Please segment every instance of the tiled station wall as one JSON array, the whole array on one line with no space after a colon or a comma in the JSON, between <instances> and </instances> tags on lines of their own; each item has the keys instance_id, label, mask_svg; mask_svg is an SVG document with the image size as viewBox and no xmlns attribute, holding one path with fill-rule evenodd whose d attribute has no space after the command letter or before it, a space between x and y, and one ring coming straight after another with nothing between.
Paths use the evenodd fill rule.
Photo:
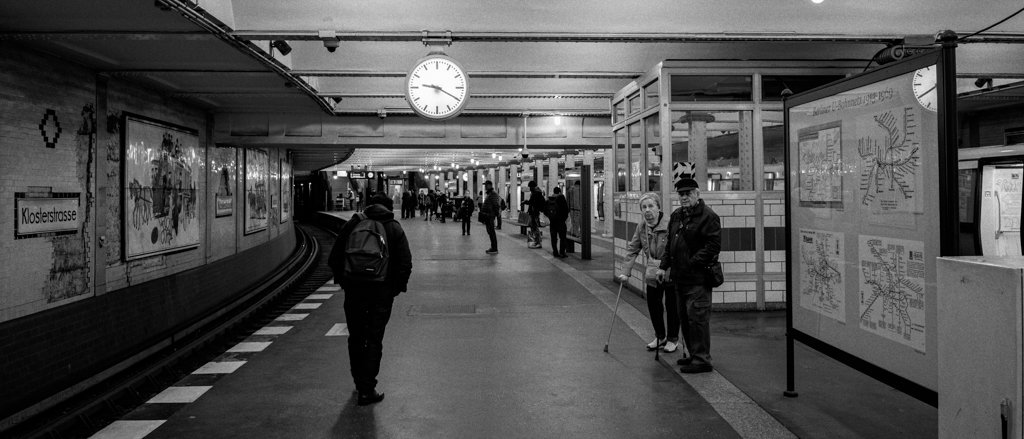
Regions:
<instances>
[{"instance_id":1,"label":"tiled station wall","mask_svg":"<svg viewBox=\"0 0 1024 439\"><path fill-rule=\"evenodd\" d=\"M26 407L126 358L160 338L183 327L243 292L247 283L266 275L289 256L296 243L292 222L281 223L273 211L266 230L246 235L242 233L244 184L240 170L241 151L211 147L207 134L212 118L199 109L142 86L117 79L99 80L96 73L60 59L24 51L9 43L0 43L0 214L0 361L0 421ZM119 125L110 134L98 135L105 125L96 121L119 121L124 111L198 130L199 144L221 160L235 159L237 174L233 215L216 218L213 207L216 171L206 163L200 181L200 247L126 262L122 256L121 166L122 146ZM71 234L15 239L15 193L80 193L81 228ZM106 114L96 114L103 95L107 103ZM278 151L270 149L270 163L277 163Z\"/></svg>"},{"instance_id":2,"label":"tiled station wall","mask_svg":"<svg viewBox=\"0 0 1024 439\"><path fill-rule=\"evenodd\" d=\"M765 193L759 197L753 194L748 197L726 197L711 193L702 193L702 200L720 216L722 227L722 247L719 257L725 276L725 283L712 291L712 301L716 304L725 304L728 308L753 309L757 307L759 286L764 292L764 308L779 308L785 305L785 255L784 202L782 193ZM613 229L615 240L615 272L620 272L628 241L633 235L636 226L642 219L637 202L634 198L627 203L627 222L615 221ZM643 267L640 259L634 267L629 284L635 291L643 291ZM759 201L761 205L760 217L763 231L762 259L759 266L756 242L759 216L756 207ZM665 208L665 219L678 205L678 200L672 200L672 206Z\"/></svg>"}]
</instances>

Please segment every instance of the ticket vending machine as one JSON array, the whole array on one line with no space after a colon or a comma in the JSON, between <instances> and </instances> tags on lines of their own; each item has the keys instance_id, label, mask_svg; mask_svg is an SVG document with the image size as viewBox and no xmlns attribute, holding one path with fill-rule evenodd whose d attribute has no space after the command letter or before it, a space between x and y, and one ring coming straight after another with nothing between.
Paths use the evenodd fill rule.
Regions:
<instances>
[{"instance_id":1,"label":"ticket vending machine","mask_svg":"<svg viewBox=\"0 0 1024 439\"><path fill-rule=\"evenodd\" d=\"M1003 146L965 149L960 149L959 182L960 254L966 256L972 255L995 256L1022 256L1021 233L1021 215L1024 202L1024 145Z\"/></svg>"},{"instance_id":2,"label":"ticket vending machine","mask_svg":"<svg viewBox=\"0 0 1024 439\"><path fill-rule=\"evenodd\" d=\"M1019 163L987 165L981 166L980 198L980 206L978 218L978 235L983 256L1001 256L1022 255L1020 234L1022 198L1022 181L1024 181L1024 163Z\"/></svg>"}]
</instances>

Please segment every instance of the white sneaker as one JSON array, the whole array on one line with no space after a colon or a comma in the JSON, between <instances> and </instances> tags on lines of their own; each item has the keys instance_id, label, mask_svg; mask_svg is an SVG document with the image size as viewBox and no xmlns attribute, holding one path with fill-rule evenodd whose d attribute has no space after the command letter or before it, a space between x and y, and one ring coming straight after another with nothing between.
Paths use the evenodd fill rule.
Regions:
<instances>
[{"instance_id":1,"label":"white sneaker","mask_svg":"<svg viewBox=\"0 0 1024 439\"><path fill-rule=\"evenodd\" d=\"M672 341L668 341L663 347L663 351L667 353L675 352L676 351L678 347L677 343Z\"/></svg>"},{"instance_id":2,"label":"white sneaker","mask_svg":"<svg viewBox=\"0 0 1024 439\"><path fill-rule=\"evenodd\" d=\"M657 338L651 342L646 346L647 350L652 351L658 349L664 345L665 341L664 339L657 339Z\"/></svg>"}]
</instances>

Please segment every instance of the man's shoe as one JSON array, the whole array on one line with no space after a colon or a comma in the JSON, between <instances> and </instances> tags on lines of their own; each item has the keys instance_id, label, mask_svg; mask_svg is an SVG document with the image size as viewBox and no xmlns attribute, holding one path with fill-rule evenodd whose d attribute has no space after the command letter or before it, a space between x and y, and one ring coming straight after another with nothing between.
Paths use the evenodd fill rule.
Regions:
<instances>
[{"instance_id":1,"label":"man's shoe","mask_svg":"<svg viewBox=\"0 0 1024 439\"><path fill-rule=\"evenodd\" d=\"M663 350L664 352L669 353L675 352L678 348L678 346L676 342L672 341L669 341L664 345Z\"/></svg>"},{"instance_id":2,"label":"man's shoe","mask_svg":"<svg viewBox=\"0 0 1024 439\"><path fill-rule=\"evenodd\" d=\"M498 250L496 249L489 249L485 251L485 253L490 254L497 254L498 252Z\"/></svg>"},{"instance_id":3,"label":"man's shoe","mask_svg":"<svg viewBox=\"0 0 1024 439\"><path fill-rule=\"evenodd\" d=\"M374 391L366 394L360 393L357 398L357 405L363 406L372 404L377 403L383 400L385 395L381 392Z\"/></svg>"},{"instance_id":4,"label":"man's shoe","mask_svg":"<svg viewBox=\"0 0 1024 439\"><path fill-rule=\"evenodd\" d=\"M567 254L565 253L561 253L557 256L563 258L567 258Z\"/></svg>"},{"instance_id":5,"label":"man's shoe","mask_svg":"<svg viewBox=\"0 0 1024 439\"><path fill-rule=\"evenodd\" d=\"M691 365L693 360L692 356L686 356L688 357L678 359L675 364L682 366L686 366Z\"/></svg>"},{"instance_id":6,"label":"man's shoe","mask_svg":"<svg viewBox=\"0 0 1024 439\"><path fill-rule=\"evenodd\" d=\"M679 367L681 373L689 374L704 373L710 372L714 369L711 364L690 364Z\"/></svg>"}]
</instances>

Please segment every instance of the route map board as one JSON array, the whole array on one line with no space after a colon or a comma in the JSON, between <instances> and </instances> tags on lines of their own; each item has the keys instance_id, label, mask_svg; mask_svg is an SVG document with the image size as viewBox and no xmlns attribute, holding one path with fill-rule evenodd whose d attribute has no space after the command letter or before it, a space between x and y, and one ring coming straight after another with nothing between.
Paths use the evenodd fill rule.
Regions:
<instances>
[{"instance_id":1,"label":"route map board","mask_svg":"<svg viewBox=\"0 0 1024 439\"><path fill-rule=\"evenodd\" d=\"M942 55L937 50L786 99L787 155L787 206L789 310L793 337L881 380L892 379L931 396L937 388L936 289L935 259L942 255L943 217L940 207L949 203L941 194L939 182L949 174L956 184L956 160L949 161L941 142L938 106L923 95L935 90L922 86L922 78L936 82ZM956 215L957 204L948 207Z\"/></svg>"},{"instance_id":2,"label":"route map board","mask_svg":"<svg viewBox=\"0 0 1024 439\"><path fill-rule=\"evenodd\" d=\"M846 322L845 311L845 302L846 298L844 277L845 255L843 233L805 229L800 229L800 266L801 270L800 303L801 307L842 322Z\"/></svg>"}]
</instances>

